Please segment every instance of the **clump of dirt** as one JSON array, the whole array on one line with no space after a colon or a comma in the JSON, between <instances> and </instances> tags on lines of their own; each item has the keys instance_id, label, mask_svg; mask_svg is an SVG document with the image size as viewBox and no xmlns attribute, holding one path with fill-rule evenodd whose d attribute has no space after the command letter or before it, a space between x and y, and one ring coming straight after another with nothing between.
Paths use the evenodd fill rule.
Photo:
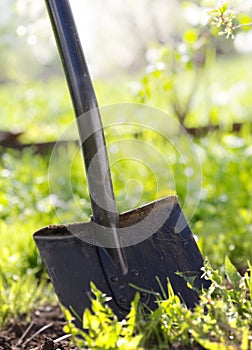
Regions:
<instances>
[{"instance_id":1,"label":"clump of dirt","mask_svg":"<svg viewBox=\"0 0 252 350\"><path fill-rule=\"evenodd\" d=\"M0 331L0 350L17 350L21 349L46 350L77 350L77 347L71 344L71 336L64 333L63 328L65 324L65 319L59 307L57 306L46 305L38 308L31 314L29 323L24 315L10 322L4 329Z\"/></svg>"}]
</instances>

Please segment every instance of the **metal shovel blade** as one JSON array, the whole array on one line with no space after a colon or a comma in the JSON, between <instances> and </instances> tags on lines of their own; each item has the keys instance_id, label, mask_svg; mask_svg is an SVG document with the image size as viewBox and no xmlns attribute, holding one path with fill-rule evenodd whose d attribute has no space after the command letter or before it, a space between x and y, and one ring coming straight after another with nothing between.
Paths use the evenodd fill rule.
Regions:
<instances>
[{"instance_id":1,"label":"metal shovel blade","mask_svg":"<svg viewBox=\"0 0 252 350\"><path fill-rule=\"evenodd\" d=\"M81 318L85 308L90 307L90 282L93 281L98 288L111 297L110 306L120 319L124 317L130 309L130 304L136 292L135 286L145 291L141 295L141 302L151 309L155 309L156 305L152 291L161 293L160 285L166 290L168 278L174 290L189 307L193 307L198 299L198 294L192 289L187 287L187 282L177 272L189 273L191 277L195 277L193 286L197 288L208 287L208 282L201 278L203 259L175 196L171 196L159 200L120 215L120 224L123 234L122 240L123 248L128 264L128 273L124 275L114 266L106 252L102 253L103 248L87 242L94 238L95 223L91 221L87 223L77 223L63 226L48 226L36 232L34 238L52 281L60 302L67 308L71 307ZM148 234L154 226L156 230L149 236ZM81 326L80 321L76 320L76 325ZM134 230L139 226L139 232ZM134 244L140 238L139 242Z\"/></svg>"},{"instance_id":2,"label":"metal shovel blade","mask_svg":"<svg viewBox=\"0 0 252 350\"><path fill-rule=\"evenodd\" d=\"M112 297L109 305L120 320L130 311L130 304L138 287L141 291L141 302L151 309L156 307L154 292L164 293L169 279L174 290L189 307L193 307L199 298L196 291L187 287L187 282L176 272L182 272L190 276L195 288L207 287L207 282L201 278L202 257L177 201L177 197L168 197L120 215L117 212L109 166L104 134L95 94L68 0L46 0L48 10L70 91L77 120L93 215L91 222L47 227L35 233L34 238L60 301L65 307L73 309L81 318L85 308L90 307L90 284L91 280L103 292ZM91 165L95 156L99 161L94 162L97 166L93 172ZM76 325L81 327L81 322L76 318ZM90 112L87 117L86 112Z\"/></svg>"}]
</instances>

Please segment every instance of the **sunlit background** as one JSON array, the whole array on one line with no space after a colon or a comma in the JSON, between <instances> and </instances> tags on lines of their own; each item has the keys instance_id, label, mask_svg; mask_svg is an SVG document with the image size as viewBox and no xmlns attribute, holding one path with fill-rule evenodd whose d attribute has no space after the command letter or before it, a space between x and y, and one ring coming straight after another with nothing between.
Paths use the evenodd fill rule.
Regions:
<instances>
[{"instance_id":1,"label":"sunlit background","mask_svg":"<svg viewBox=\"0 0 252 350\"><path fill-rule=\"evenodd\" d=\"M110 0L70 0L77 23L79 32L90 67L93 76L98 76L115 73L119 71L132 72L142 69L152 54L150 48L153 43L159 42L164 44L176 39L185 29L189 25L196 27L200 24L206 24L208 20L207 12L208 7L199 7L193 2L185 3L182 7L180 1L174 0L137 0L118 1ZM0 6L0 31L1 39L0 44L1 52L0 73L1 81L29 79L29 76L44 78L58 73L60 69L51 29L43 0L2 0ZM252 50L252 31L237 35L234 41L234 48L240 52L247 52ZM250 5L252 1L244 1L243 8ZM216 1L204 1L210 6Z\"/></svg>"},{"instance_id":2,"label":"sunlit background","mask_svg":"<svg viewBox=\"0 0 252 350\"><path fill-rule=\"evenodd\" d=\"M222 267L227 254L240 271L244 272L252 255L252 184L251 179L252 157L252 71L251 67L252 35L252 0L229 0L230 7L236 11L237 22L245 26L235 32L234 38L218 35L218 28L214 28L209 17L209 10L218 7L222 1L212 0L70 0L101 111L104 124L112 122L112 126L105 129L116 201L119 213L175 193L203 255L207 256L213 266ZM91 209L81 152L77 152L77 130L72 105L55 43L44 0L0 0L0 235L1 241L0 268L0 326L19 315L27 313L53 293L48 283L43 284L46 273L32 237L34 232L43 226L89 220ZM63 147L54 147L60 135ZM143 155L142 161L137 160L139 154ZM128 125L121 123L129 120Z\"/></svg>"}]
</instances>

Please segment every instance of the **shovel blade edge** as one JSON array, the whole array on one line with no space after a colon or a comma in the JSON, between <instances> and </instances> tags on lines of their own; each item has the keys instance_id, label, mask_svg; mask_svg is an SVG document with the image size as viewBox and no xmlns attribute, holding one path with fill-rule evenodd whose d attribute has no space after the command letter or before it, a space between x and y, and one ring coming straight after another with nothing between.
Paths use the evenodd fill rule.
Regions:
<instances>
[{"instance_id":1,"label":"shovel blade edge","mask_svg":"<svg viewBox=\"0 0 252 350\"><path fill-rule=\"evenodd\" d=\"M194 307L198 300L198 294L195 290L188 288L187 283L177 272L181 272L194 278L194 287L200 288L208 288L209 282L201 278L202 273L203 259L179 205L176 197L168 197L144 206L120 215L120 226L126 229L126 236L142 234L142 232L134 232L135 227L148 231L148 227L156 227L156 231L143 240L135 244L125 245L124 250L128 265L128 273L124 276L117 270L103 248L86 242L84 238L93 234L93 222L45 227L34 234L34 238L49 275L53 284L60 303L67 308L72 307L82 320L83 311L91 306L90 297L90 281L94 282L98 288L112 298L109 304L119 319L124 318L130 309L130 304L136 292L135 285L140 289L162 293L162 288L167 293L167 280L169 279L175 293L179 295L188 307ZM151 293L143 291L140 294L142 303L147 305L151 310L156 308L156 297ZM81 328L81 321L76 318L75 322L77 326ZM142 226L134 226L140 221L144 222ZM166 216L166 220L160 219Z\"/></svg>"},{"instance_id":2,"label":"shovel blade edge","mask_svg":"<svg viewBox=\"0 0 252 350\"><path fill-rule=\"evenodd\" d=\"M60 226L58 227L48 227L35 234L34 239L51 280L60 303L67 308L73 308L81 319L85 308L90 308L90 281L94 282L100 290L104 290L104 292L109 294L109 287L101 270L99 258L96 247L77 239L74 235L70 235L66 228ZM77 326L81 327L81 321L76 318L75 322Z\"/></svg>"}]
</instances>

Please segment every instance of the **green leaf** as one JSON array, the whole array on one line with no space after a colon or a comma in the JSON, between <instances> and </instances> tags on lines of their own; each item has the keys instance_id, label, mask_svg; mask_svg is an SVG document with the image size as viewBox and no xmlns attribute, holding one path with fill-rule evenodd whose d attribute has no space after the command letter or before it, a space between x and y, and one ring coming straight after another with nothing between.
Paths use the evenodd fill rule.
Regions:
<instances>
[{"instance_id":1,"label":"green leaf","mask_svg":"<svg viewBox=\"0 0 252 350\"><path fill-rule=\"evenodd\" d=\"M238 20L240 24L245 25L250 24L252 21L251 15L250 17L249 14L245 13L242 12L237 15L237 20ZM250 26L243 28L246 30L251 30L251 26Z\"/></svg>"},{"instance_id":2,"label":"green leaf","mask_svg":"<svg viewBox=\"0 0 252 350\"><path fill-rule=\"evenodd\" d=\"M142 333L141 335L137 335L129 340L123 339L125 338L120 338L117 343L117 348L121 350L132 350L139 349L139 345L143 337Z\"/></svg>"},{"instance_id":3,"label":"green leaf","mask_svg":"<svg viewBox=\"0 0 252 350\"><path fill-rule=\"evenodd\" d=\"M226 12L228 8L228 2L226 2L222 4L223 5L219 7L219 9L222 14Z\"/></svg>"},{"instance_id":4,"label":"green leaf","mask_svg":"<svg viewBox=\"0 0 252 350\"><path fill-rule=\"evenodd\" d=\"M249 275L246 271L246 279L249 291L250 299L251 301L252 299L252 266L250 262L251 261L247 261L248 266L249 270Z\"/></svg>"},{"instance_id":5,"label":"green leaf","mask_svg":"<svg viewBox=\"0 0 252 350\"><path fill-rule=\"evenodd\" d=\"M225 343L215 342L211 341L207 339L203 339L197 338L197 342L205 349L210 350L235 350L235 347L229 346L228 347Z\"/></svg>"},{"instance_id":6,"label":"green leaf","mask_svg":"<svg viewBox=\"0 0 252 350\"><path fill-rule=\"evenodd\" d=\"M191 44L195 43L198 39L198 31L196 29L192 28L188 29L184 34L183 39L186 43Z\"/></svg>"},{"instance_id":7,"label":"green leaf","mask_svg":"<svg viewBox=\"0 0 252 350\"><path fill-rule=\"evenodd\" d=\"M246 326L242 331L242 337L241 346L241 350L245 350L249 349L249 330Z\"/></svg>"},{"instance_id":8,"label":"green leaf","mask_svg":"<svg viewBox=\"0 0 252 350\"><path fill-rule=\"evenodd\" d=\"M238 290L241 279L241 276L235 267L231 262L229 258L226 255L225 262L225 272L228 279L236 290L237 288Z\"/></svg>"}]
</instances>

